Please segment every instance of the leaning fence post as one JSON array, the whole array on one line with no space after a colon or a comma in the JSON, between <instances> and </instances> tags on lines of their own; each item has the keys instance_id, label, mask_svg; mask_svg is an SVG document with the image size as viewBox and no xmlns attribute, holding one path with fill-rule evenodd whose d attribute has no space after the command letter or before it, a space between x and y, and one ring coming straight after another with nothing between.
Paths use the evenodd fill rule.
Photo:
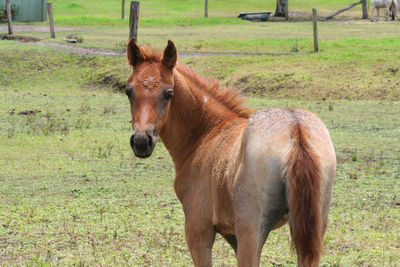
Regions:
<instances>
[{"instance_id":1,"label":"leaning fence post","mask_svg":"<svg viewBox=\"0 0 400 267\"><path fill-rule=\"evenodd\" d=\"M8 32L9 34L13 34L12 21L12 16L10 0L6 0L7 17L8 19Z\"/></svg>"},{"instance_id":2,"label":"leaning fence post","mask_svg":"<svg viewBox=\"0 0 400 267\"><path fill-rule=\"evenodd\" d=\"M120 12L122 12L121 16L122 20L124 20L125 10L125 0L122 0L122 11Z\"/></svg>"},{"instance_id":3,"label":"leaning fence post","mask_svg":"<svg viewBox=\"0 0 400 267\"><path fill-rule=\"evenodd\" d=\"M208 16L208 0L205 0L205 18L209 17Z\"/></svg>"},{"instance_id":4,"label":"leaning fence post","mask_svg":"<svg viewBox=\"0 0 400 267\"><path fill-rule=\"evenodd\" d=\"M318 20L317 11L314 7L312 10L313 14L313 27L314 43L314 52L318 52L319 51L318 40L318 35L317 22Z\"/></svg>"},{"instance_id":5,"label":"leaning fence post","mask_svg":"<svg viewBox=\"0 0 400 267\"><path fill-rule=\"evenodd\" d=\"M52 7L52 3L48 2L47 4L47 8L49 17L50 31L52 39L53 38L55 38L55 34L54 23Z\"/></svg>"},{"instance_id":6,"label":"leaning fence post","mask_svg":"<svg viewBox=\"0 0 400 267\"><path fill-rule=\"evenodd\" d=\"M130 23L129 21L130 29L129 38L130 38L134 37L137 41L138 22L139 16L139 10L140 2L138 1L131 1L130 16Z\"/></svg>"}]
</instances>

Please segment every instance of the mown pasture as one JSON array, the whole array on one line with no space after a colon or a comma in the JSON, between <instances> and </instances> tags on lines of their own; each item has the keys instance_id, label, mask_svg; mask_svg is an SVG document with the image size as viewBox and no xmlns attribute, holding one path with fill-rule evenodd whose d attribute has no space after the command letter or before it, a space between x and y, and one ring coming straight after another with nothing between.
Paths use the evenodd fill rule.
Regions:
<instances>
[{"instance_id":1,"label":"mown pasture","mask_svg":"<svg viewBox=\"0 0 400 267\"><path fill-rule=\"evenodd\" d=\"M247 1L234 0L226 1L209 1L209 18L204 20L204 1L186 0L187 1L177 0L147 0L141 2L140 14L141 18L141 23L143 26L172 25L202 25L207 24L212 25L223 24L242 23L235 17L241 12L268 11L275 11L276 1L251 0ZM121 22L121 0L115 0L108 1L104 0L76 0L72 1L64 0L53 0L55 14L57 14L54 22L65 25L128 25L126 20ZM321 0L311 0L307 1L291 0L289 12L294 17L305 19L310 17L312 8L320 9L321 16L325 16L345 7L347 7L353 1L345 0L337 0L333 1ZM361 17L361 7L359 6L340 15L340 17ZM126 14L128 14L129 6L129 1L125 1Z\"/></svg>"},{"instance_id":2,"label":"mown pasture","mask_svg":"<svg viewBox=\"0 0 400 267\"><path fill-rule=\"evenodd\" d=\"M143 160L135 158L129 146L131 131L128 99L120 91L130 71L124 57L86 56L72 55L65 50L1 40L0 45L0 170L0 265L24 265L33 266L74 265L191 266L191 261L184 237L184 221L182 209L173 191L174 168L168 154L160 141L151 159ZM333 21L321 23L322 51L317 54L309 53L313 47L307 32L311 29L309 22L275 22L273 30L265 31L265 38L255 38L250 29L260 32L271 24L223 23L178 26L152 22L142 28L139 42L163 46L168 38L173 39L179 49L192 51L267 52L279 54L242 57L196 57L179 59L203 75L220 79L223 84L235 86L249 96L249 105L256 108L301 106L316 112L327 124L337 151L338 167L328 230L325 239L325 251L321 264L325 266L400 266L400 205L400 119L399 30L395 22L377 24ZM294 266L296 256L290 252L289 228L285 226L271 234L264 247L262 258L262 266ZM84 39L83 46L120 49L126 41L126 26L116 24L112 27L98 26L77 27ZM219 237L213 251L215 266L231 266L236 264L233 250ZM208 34L202 40L189 33L198 31ZM232 34L220 37L221 27L227 28ZM248 34L249 39L235 40L234 35ZM102 31L117 33L113 37L100 35ZM95 1L74 1L78 6ZM55 1L61 13L63 1ZM101 19L109 16L99 11ZM39 36L45 33L22 33ZM64 32L55 41L60 42L63 36ZM286 36L279 36L280 31L286 32ZM166 34L167 29L173 29L172 33Z\"/></svg>"}]
</instances>

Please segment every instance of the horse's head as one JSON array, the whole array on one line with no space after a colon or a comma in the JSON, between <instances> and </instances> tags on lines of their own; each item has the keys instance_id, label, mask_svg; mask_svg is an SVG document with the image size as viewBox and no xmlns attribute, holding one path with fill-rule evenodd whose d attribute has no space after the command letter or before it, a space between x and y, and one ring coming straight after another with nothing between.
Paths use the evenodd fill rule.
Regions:
<instances>
[{"instance_id":1,"label":"horse's head","mask_svg":"<svg viewBox=\"0 0 400 267\"><path fill-rule=\"evenodd\" d=\"M177 60L177 55L176 48L173 42L169 41L162 55L158 56L138 46L134 38L132 38L127 45L127 55L129 63L133 68L133 73L128 80L126 89L126 93L129 99L131 107L133 135L131 137L130 144L136 156L142 158L146 158L151 155L155 146L157 135L164 125L167 117L170 105L170 101L174 94L174 88L173 69Z\"/></svg>"}]
</instances>

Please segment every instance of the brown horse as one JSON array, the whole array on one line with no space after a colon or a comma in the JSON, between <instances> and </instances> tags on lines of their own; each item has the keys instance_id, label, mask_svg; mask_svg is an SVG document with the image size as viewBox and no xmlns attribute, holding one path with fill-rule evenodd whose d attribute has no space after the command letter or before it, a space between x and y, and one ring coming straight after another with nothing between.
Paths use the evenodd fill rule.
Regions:
<instances>
[{"instance_id":1,"label":"brown horse","mask_svg":"<svg viewBox=\"0 0 400 267\"><path fill-rule=\"evenodd\" d=\"M211 266L211 252L216 233L221 234L235 250L239 266L258 266L263 245L270 231L289 221L293 245L297 253L299 266L318 266L322 248L322 239L326 229L336 163L335 151L326 127L318 117L309 111L302 109L272 108L255 112L242 106L243 101L239 94L227 88L220 88L217 82L210 82L200 77L186 66L177 63L177 52L174 44L170 40L163 53L144 47L139 47L132 38L127 47L128 61L133 67L133 73L128 81L126 90L131 106L133 134L130 143L136 156L143 158L151 156L158 133L174 161L176 176L174 186L177 195L184 209L186 238L195 266Z\"/></svg>"}]
</instances>

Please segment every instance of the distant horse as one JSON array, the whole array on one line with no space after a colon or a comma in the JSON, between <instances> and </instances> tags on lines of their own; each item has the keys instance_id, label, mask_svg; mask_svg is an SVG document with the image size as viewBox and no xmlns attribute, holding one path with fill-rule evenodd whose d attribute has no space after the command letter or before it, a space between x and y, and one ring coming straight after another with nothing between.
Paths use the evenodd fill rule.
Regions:
<instances>
[{"instance_id":1,"label":"distant horse","mask_svg":"<svg viewBox=\"0 0 400 267\"><path fill-rule=\"evenodd\" d=\"M391 12L391 14L392 20L396 20L397 16L397 0L372 0L371 3L372 4L371 21L374 21L373 15L376 8L377 10L376 21L380 20L379 19L379 12L380 8L384 8L385 10L385 20L387 21L389 17L389 13Z\"/></svg>"},{"instance_id":2,"label":"distant horse","mask_svg":"<svg viewBox=\"0 0 400 267\"><path fill-rule=\"evenodd\" d=\"M177 52L174 43L170 40L163 53L136 45L135 39L131 39L127 47L127 56L134 73L128 79L126 90L131 107L133 134L129 142L137 158L146 158L151 155L156 143L156 138L159 133L174 162L176 175L174 189L183 207L185 216L185 235L195 266L211 266L211 253L216 233L222 235L233 248L237 256L238 266L259 266L262 247L270 232L289 221L293 245L297 253L299 266L318 266L321 253L323 236L327 227L328 213L336 164L335 152L327 128L316 115L304 109L273 108L256 112L242 106L243 98L236 92L227 88L221 88L217 82L209 82L184 65L177 64Z\"/></svg>"}]
</instances>

